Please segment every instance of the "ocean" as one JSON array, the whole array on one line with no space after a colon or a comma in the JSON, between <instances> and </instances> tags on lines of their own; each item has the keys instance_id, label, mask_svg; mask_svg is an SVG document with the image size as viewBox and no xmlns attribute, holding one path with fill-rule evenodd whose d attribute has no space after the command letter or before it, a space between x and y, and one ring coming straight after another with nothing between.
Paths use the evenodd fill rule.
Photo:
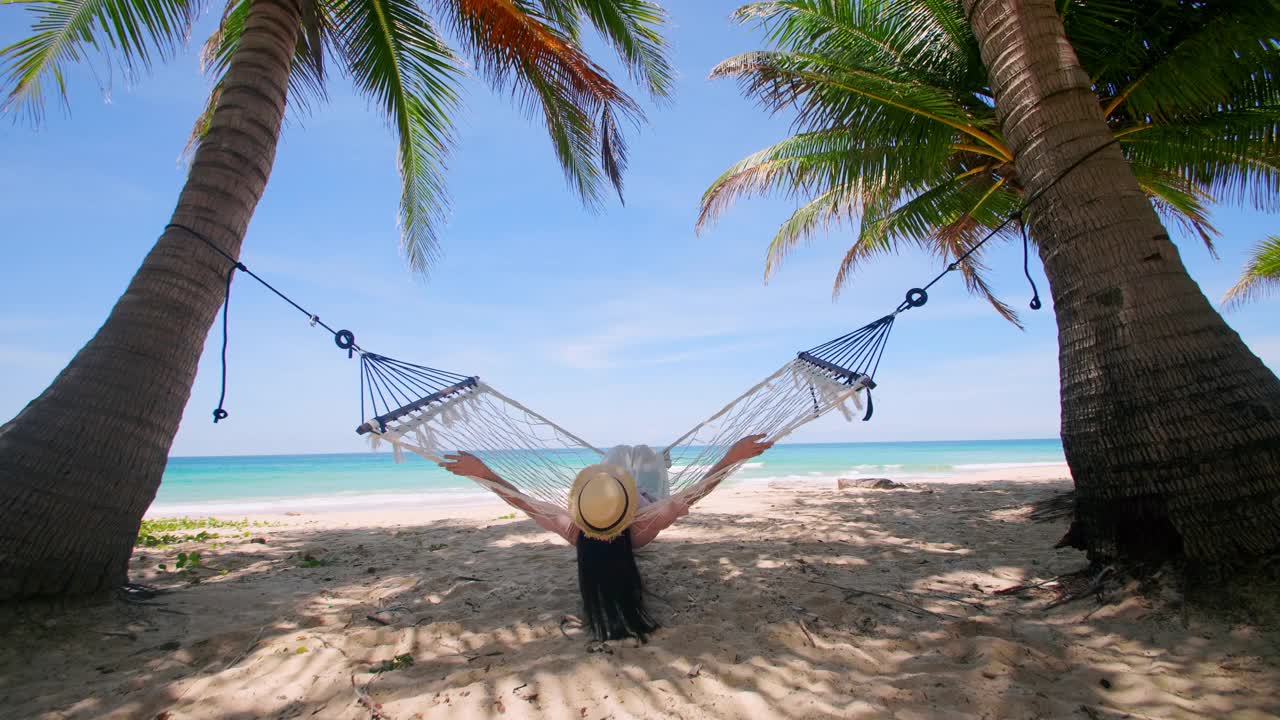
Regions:
<instances>
[{"instance_id":1,"label":"ocean","mask_svg":"<svg viewBox=\"0 0 1280 720\"><path fill-rule=\"evenodd\" d=\"M388 451L351 454L201 457L171 457L157 497L148 514L152 516L197 515L226 515L309 510L411 507L415 504L464 505L487 501L488 493L470 481L451 474L410 454L404 464L396 464ZM886 477L899 480L923 479L1006 468L1053 465L1065 462L1062 447L1058 439L796 444L781 444L744 466L728 483L732 485L766 484L777 480L828 484L840 477Z\"/></svg>"}]
</instances>

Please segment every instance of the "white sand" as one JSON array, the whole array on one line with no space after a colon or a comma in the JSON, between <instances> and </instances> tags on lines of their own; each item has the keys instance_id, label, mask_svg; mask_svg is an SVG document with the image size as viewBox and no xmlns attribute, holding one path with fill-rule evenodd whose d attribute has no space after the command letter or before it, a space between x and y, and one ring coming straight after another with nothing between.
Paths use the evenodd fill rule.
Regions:
<instances>
[{"instance_id":1,"label":"white sand","mask_svg":"<svg viewBox=\"0 0 1280 720\"><path fill-rule=\"evenodd\" d=\"M1016 597L992 591L1081 568L1085 559L1076 551L1051 549L1066 523L1030 523L1026 504L1069 488L1057 468L1037 468L889 491L753 488L723 490L638 554L662 627L649 644L611 643L600 652L564 616L577 612L573 551L525 519L494 520L509 511L499 503L467 509L467 518L444 519L420 509L275 517L282 525L252 531L265 545L241 538L137 552L134 579L170 589L147 605L112 604L85 609L7 608L0 636L0 718L474 718L950 718L1280 718L1280 673L1276 629L1230 627L1162 601L1118 592L1106 606L1087 599L1046 611L1054 590ZM208 567L197 585L155 567L197 548ZM413 665L375 675L370 668L404 654ZM305 555L330 564L301 567ZM848 593L823 582L880 595Z\"/></svg>"}]
</instances>

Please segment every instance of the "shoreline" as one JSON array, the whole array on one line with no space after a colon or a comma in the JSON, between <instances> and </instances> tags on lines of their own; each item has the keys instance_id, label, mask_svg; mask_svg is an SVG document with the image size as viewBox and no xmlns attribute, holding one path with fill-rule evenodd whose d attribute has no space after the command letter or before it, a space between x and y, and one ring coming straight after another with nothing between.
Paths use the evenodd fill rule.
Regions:
<instances>
[{"instance_id":1,"label":"shoreline","mask_svg":"<svg viewBox=\"0 0 1280 720\"><path fill-rule=\"evenodd\" d=\"M476 484L472 489L433 489L411 492L396 490L285 497L271 497L153 504L143 517L150 519L181 517L241 517L278 520L283 517L349 517L362 514L374 516L390 515L421 520L437 520L451 517L476 518L509 506ZM1070 472L1065 462L1029 462L1025 463L980 463L946 473L896 473L891 469L874 472L859 472L769 476L758 478L731 479L715 494L750 493L765 488L783 486L815 490L834 489L838 478L884 477L909 485L1003 482L1032 482L1070 478Z\"/></svg>"}]
</instances>

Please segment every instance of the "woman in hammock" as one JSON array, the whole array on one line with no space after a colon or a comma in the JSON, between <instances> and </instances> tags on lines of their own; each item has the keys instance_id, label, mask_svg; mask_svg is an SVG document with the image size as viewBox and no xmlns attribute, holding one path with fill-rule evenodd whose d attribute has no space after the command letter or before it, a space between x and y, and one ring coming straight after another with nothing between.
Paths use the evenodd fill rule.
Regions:
<instances>
[{"instance_id":1,"label":"woman in hammock","mask_svg":"<svg viewBox=\"0 0 1280 720\"><path fill-rule=\"evenodd\" d=\"M597 640L635 637L642 641L658 626L645 608L642 583L632 550L650 542L663 530L688 513L690 505L711 492L736 465L764 453L773 443L764 441L764 435L751 435L738 440L696 485L670 495L663 455L644 446L618 446L605 455L605 462L584 468L577 476L569 494L567 509L528 497L498 475L475 456L467 453L446 456L442 467L456 474L478 479L513 506L529 515L538 525L562 537L577 549L579 583L587 628Z\"/></svg>"}]
</instances>

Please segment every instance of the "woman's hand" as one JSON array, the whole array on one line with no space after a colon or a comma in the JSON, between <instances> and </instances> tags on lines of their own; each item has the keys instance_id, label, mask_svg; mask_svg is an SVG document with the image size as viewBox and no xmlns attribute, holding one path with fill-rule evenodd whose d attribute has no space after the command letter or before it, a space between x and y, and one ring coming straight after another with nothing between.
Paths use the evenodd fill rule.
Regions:
<instances>
[{"instance_id":1,"label":"woman's hand","mask_svg":"<svg viewBox=\"0 0 1280 720\"><path fill-rule=\"evenodd\" d=\"M744 437L733 444L725 454L723 464L730 465L742 462L758 456L773 446L772 442L764 440L766 434L756 434Z\"/></svg>"},{"instance_id":2,"label":"woman's hand","mask_svg":"<svg viewBox=\"0 0 1280 720\"><path fill-rule=\"evenodd\" d=\"M476 456L465 452L444 456L444 461L440 466L448 471L457 475L495 481L499 480L498 476Z\"/></svg>"}]
</instances>

